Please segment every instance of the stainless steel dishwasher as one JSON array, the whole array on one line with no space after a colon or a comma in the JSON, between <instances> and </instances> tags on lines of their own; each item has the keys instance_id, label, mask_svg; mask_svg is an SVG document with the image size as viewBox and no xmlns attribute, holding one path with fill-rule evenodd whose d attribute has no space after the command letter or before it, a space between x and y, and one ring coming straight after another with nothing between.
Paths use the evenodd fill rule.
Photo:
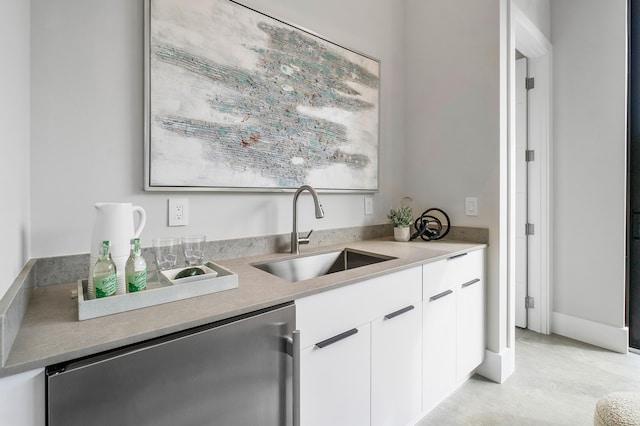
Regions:
<instances>
[{"instance_id":1,"label":"stainless steel dishwasher","mask_svg":"<svg viewBox=\"0 0 640 426\"><path fill-rule=\"evenodd\" d=\"M222 425L226 426L241 425L281 426L299 424L299 341L295 326L295 308L293 304L287 304L97 355L46 368L47 424L51 426L96 425Z\"/></svg>"}]
</instances>

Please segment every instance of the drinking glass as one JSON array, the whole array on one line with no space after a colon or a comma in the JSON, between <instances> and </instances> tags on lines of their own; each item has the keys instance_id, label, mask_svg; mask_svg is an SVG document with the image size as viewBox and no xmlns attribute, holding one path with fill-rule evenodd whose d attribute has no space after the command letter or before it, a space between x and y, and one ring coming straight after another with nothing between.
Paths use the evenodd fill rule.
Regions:
<instances>
[{"instance_id":1,"label":"drinking glass","mask_svg":"<svg viewBox=\"0 0 640 426\"><path fill-rule=\"evenodd\" d=\"M180 243L180 239L176 237L165 237L152 240L153 250L155 257L157 269L159 271L169 270L175 268L178 255L178 246Z\"/></svg>"},{"instance_id":2,"label":"drinking glass","mask_svg":"<svg viewBox=\"0 0 640 426\"><path fill-rule=\"evenodd\" d=\"M199 266L203 264L204 260L204 244L206 240L206 235L189 235L181 238L182 247L186 266Z\"/></svg>"}]
</instances>

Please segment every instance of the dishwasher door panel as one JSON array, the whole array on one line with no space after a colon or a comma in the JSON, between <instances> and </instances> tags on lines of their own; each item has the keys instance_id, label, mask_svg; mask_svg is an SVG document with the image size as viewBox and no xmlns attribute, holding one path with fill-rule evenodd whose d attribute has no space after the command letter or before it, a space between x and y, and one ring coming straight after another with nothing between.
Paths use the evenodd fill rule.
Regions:
<instances>
[{"instance_id":1,"label":"dishwasher door panel","mask_svg":"<svg viewBox=\"0 0 640 426\"><path fill-rule=\"evenodd\" d=\"M163 339L75 362L48 372L47 382L48 404L48 426L96 425L251 425L278 426L291 424L291 359L286 353L286 337L290 335L295 323L295 308L291 305L221 325L168 339Z\"/></svg>"}]
</instances>

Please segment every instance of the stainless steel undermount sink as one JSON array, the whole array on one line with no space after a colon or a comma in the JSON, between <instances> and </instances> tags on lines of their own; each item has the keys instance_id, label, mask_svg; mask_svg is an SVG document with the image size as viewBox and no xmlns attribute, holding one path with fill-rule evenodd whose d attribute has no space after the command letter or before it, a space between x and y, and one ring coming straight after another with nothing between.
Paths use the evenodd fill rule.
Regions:
<instances>
[{"instance_id":1,"label":"stainless steel undermount sink","mask_svg":"<svg viewBox=\"0 0 640 426\"><path fill-rule=\"evenodd\" d=\"M344 271L385 261L395 259L394 257L347 248L336 251L313 254L303 255L285 259L255 263L252 266L284 279L291 282L297 282L337 272Z\"/></svg>"}]
</instances>

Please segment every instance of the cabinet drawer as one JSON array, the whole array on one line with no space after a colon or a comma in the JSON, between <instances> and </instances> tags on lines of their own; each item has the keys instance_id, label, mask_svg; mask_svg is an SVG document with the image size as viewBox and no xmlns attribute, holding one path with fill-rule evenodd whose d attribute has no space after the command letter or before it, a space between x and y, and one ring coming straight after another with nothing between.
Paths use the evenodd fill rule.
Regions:
<instances>
[{"instance_id":1,"label":"cabinet drawer","mask_svg":"<svg viewBox=\"0 0 640 426\"><path fill-rule=\"evenodd\" d=\"M476 279L482 279L484 275L484 250L478 250L453 256L447 259L423 265L423 299L427 300L450 289L457 291L464 284Z\"/></svg>"},{"instance_id":2,"label":"cabinet drawer","mask_svg":"<svg viewBox=\"0 0 640 426\"><path fill-rule=\"evenodd\" d=\"M306 347L340 334L346 331L403 308L421 299L422 267L417 267L410 269L393 273L297 300L296 305L296 315L297 328L301 330L301 347Z\"/></svg>"},{"instance_id":3,"label":"cabinet drawer","mask_svg":"<svg viewBox=\"0 0 640 426\"><path fill-rule=\"evenodd\" d=\"M452 287L451 282L447 278L449 271L447 267L448 263L444 260L434 262L423 265L423 299L428 301L431 297L435 297L450 289Z\"/></svg>"},{"instance_id":4,"label":"cabinet drawer","mask_svg":"<svg viewBox=\"0 0 640 426\"><path fill-rule=\"evenodd\" d=\"M478 278L482 278L484 270L484 250L477 250L461 255L451 257L446 260L448 270L449 269L448 277L454 285L459 286L465 283Z\"/></svg>"}]
</instances>

